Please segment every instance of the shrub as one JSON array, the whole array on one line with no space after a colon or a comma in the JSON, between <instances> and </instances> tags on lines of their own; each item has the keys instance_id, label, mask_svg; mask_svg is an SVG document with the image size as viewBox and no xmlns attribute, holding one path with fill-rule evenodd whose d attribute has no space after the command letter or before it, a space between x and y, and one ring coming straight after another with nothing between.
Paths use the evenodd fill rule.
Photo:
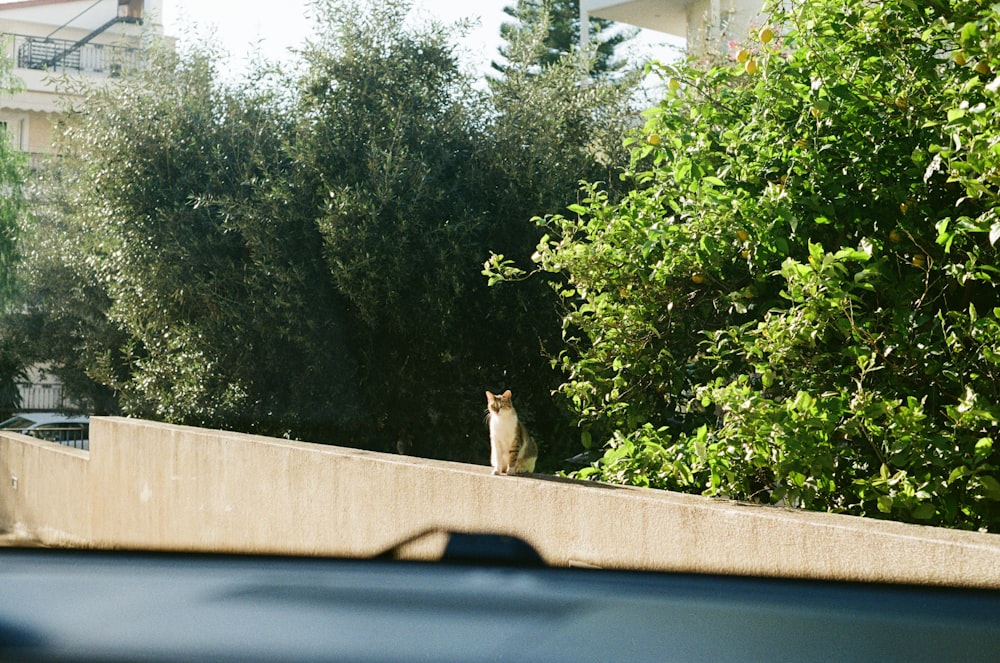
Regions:
<instances>
[{"instance_id":1,"label":"shrub","mask_svg":"<svg viewBox=\"0 0 1000 663\"><path fill-rule=\"evenodd\" d=\"M542 222L549 234L536 248L537 269L564 278L558 287L565 303L562 392L579 418L583 443L606 442L605 456L580 476L766 502L966 528L1000 529L1000 448L1000 331L997 192L1000 72L999 10L973 1L942 3L805 0L770 10L771 40L750 37L715 67L657 67L671 81L662 102L648 111L643 132L633 137L628 196L616 202L597 184L586 185L582 202ZM497 258L493 271L519 275Z\"/></svg>"}]
</instances>

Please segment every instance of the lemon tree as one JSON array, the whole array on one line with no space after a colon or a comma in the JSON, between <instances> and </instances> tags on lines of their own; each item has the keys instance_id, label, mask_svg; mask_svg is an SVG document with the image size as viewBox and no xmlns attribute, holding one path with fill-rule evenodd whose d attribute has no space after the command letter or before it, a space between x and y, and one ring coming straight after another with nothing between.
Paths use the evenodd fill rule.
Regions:
<instances>
[{"instance_id":1,"label":"lemon tree","mask_svg":"<svg viewBox=\"0 0 1000 663\"><path fill-rule=\"evenodd\" d=\"M646 124L633 140L628 194L618 199L591 183L568 212L541 220L548 233L534 254L538 270L556 275L565 307L562 395L578 417L582 442L604 454L578 476L807 508L967 528L1000 530L1000 262L996 253L1000 235L1000 60L1000 8L971 0L949 2L806 0L773 6L766 27L737 45L730 57L709 68L683 65L659 70L683 84L646 113Z\"/></svg>"}]
</instances>

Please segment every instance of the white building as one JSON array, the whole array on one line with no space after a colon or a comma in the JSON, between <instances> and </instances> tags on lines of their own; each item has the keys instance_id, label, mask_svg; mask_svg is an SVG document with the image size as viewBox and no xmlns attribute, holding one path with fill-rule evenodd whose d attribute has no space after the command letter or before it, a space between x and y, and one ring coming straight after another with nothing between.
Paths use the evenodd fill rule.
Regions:
<instances>
[{"instance_id":1,"label":"white building","mask_svg":"<svg viewBox=\"0 0 1000 663\"><path fill-rule=\"evenodd\" d=\"M580 7L583 30L582 40L585 44L588 39L587 30L590 17L605 19L661 32L686 39L688 55L696 56L712 52L725 52L729 41L741 41L745 39L752 25L761 21L763 0L580 0Z\"/></svg>"},{"instance_id":2,"label":"white building","mask_svg":"<svg viewBox=\"0 0 1000 663\"><path fill-rule=\"evenodd\" d=\"M24 89L13 95L0 95L0 127L6 128L7 136L23 151L32 154L45 154L51 151L51 118L62 107L53 74L94 78L111 77L135 64L141 37L145 29L162 35L162 0L0 0L0 31L7 54L14 62L14 76L23 83Z\"/></svg>"}]
</instances>

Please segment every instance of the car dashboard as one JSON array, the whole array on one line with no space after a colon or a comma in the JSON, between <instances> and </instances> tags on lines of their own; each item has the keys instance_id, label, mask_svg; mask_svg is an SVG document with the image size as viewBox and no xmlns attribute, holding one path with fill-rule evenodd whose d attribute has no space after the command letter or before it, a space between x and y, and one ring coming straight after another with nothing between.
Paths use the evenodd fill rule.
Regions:
<instances>
[{"instance_id":1,"label":"car dashboard","mask_svg":"<svg viewBox=\"0 0 1000 663\"><path fill-rule=\"evenodd\" d=\"M354 560L320 558L31 549L0 549L0 661L437 661L441 662L508 661L992 661L1000 650L1000 592L991 591L744 577L553 568L530 562L454 558L435 563L376 559Z\"/></svg>"}]
</instances>

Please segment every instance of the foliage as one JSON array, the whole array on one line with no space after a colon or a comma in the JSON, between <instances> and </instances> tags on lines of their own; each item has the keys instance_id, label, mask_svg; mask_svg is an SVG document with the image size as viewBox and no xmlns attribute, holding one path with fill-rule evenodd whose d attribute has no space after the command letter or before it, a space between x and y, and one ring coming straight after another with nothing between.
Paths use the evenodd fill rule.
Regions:
<instances>
[{"instance_id":1,"label":"foliage","mask_svg":"<svg viewBox=\"0 0 1000 663\"><path fill-rule=\"evenodd\" d=\"M424 454L471 460L483 456L481 415L455 421L455 412L482 413L484 389L507 385L522 395L523 411L541 426L551 454L558 454L557 412L545 396L557 380L538 350L558 337L558 321L549 297L537 288L531 294L486 289L478 274L489 247L528 247L538 241L538 231L527 220L573 190L580 172L594 172L595 155L581 147L589 134L604 134L612 104L592 105L557 118L537 111L576 88L575 64L568 62L548 67L533 83L524 82L519 61L511 64L509 77L486 92L476 92L455 58L450 28L432 24L415 33L404 24L409 2L375 3L361 12L345 12L346 2L317 2L324 38L305 53L306 75L300 80L293 156L307 179L301 187L313 192L325 255L334 284L350 303L353 344L360 362L365 406L386 442ZM626 85L607 85L614 99L628 98Z\"/></svg>"},{"instance_id":2,"label":"foliage","mask_svg":"<svg viewBox=\"0 0 1000 663\"><path fill-rule=\"evenodd\" d=\"M493 162L504 171L505 178L521 189L504 197L516 201L528 196L531 209L538 215L575 193L579 179L600 180L616 188L620 170L628 160L628 152L623 146L623 130L635 121L634 99L640 84L641 70L622 71L616 80L601 79L581 84L579 71L588 69L594 54L565 53L546 66L538 67L539 54L545 47L545 33L536 30L518 33L510 43L509 62L503 77L489 80L489 105L493 111L488 133L498 146ZM572 190L564 194L568 183L572 183Z\"/></svg>"},{"instance_id":3,"label":"foliage","mask_svg":"<svg viewBox=\"0 0 1000 663\"><path fill-rule=\"evenodd\" d=\"M286 128L275 93L265 86L224 87L217 82L211 52L195 52L182 59L163 53L142 74L86 90L85 112L67 127L66 160L84 176L73 189L67 238L87 238L77 245L88 267L75 282L79 288L95 281L106 299L106 316L120 335L101 325L93 328L90 374L118 393L123 412L178 423L219 426L278 434L290 430L318 433L349 424L357 409L352 402L350 361L343 344L341 300L326 280L318 233L309 218L295 213L295 202L275 193L291 167L281 144Z\"/></svg>"},{"instance_id":4,"label":"foliage","mask_svg":"<svg viewBox=\"0 0 1000 663\"><path fill-rule=\"evenodd\" d=\"M541 29L544 35L534 59L534 64L541 68L550 67L575 50L581 39L580 0L518 0L516 4L504 7L504 12L514 20L501 24L501 35L508 44L500 47L499 52L505 63L522 61L516 52L518 45L524 43L527 35ZM604 19L591 18L589 27L594 56L588 72L591 76L604 77L627 69L625 61L615 58L616 49L635 35L637 31L619 28L615 23ZM502 74L507 74L508 64L494 62L492 67Z\"/></svg>"},{"instance_id":5,"label":"foliage","mask_svg":"<svg viewBox=\"0 0 1000 663\"><path fill-rule=\"evenodd\" d=\"M574 194L580 174L602 178L625 153L620 146L635 77L580 88L578 61L568 58L546 68L513 60L508 78L485 90L472 84L454 55L452 27L408 23L409 2L313 1L317 36L302 48L300 66L289 72L262 70L244 82L220 84L215 53L205 48L179 55L151 53L147 70L83 91L80 105L65 117L63 155L37 186L34 251L23 273L35 285L16 321L26 338L40 332L36 358L51 361L64 376L86 377L116 396L113 407L136 416L485 463L484 390L512 389L542 448L543 462L557 463L571 447L563 414L548 395L560 379L541 350L559 341L559 319L553 295L543 282L523 288L488 288L480 273L490 247L514 254L534 247L542 232L529 219ZM560 117L539 111L560 104Z\"/></svg>"},{"instance_id":6,"label":"foliage","mask_svg":"<svg viewBox=\"0 0 1000 663\"><path fill-rule=\"evenodd\" d=\"M584 445L607 441L604 458L579 476L795 506L965 528L1000 529L1000 448L1000 330L997 191L1000 76L1000 9L969 0L950 2L807 0L772 8L771 27L737 46L731 59L707 70L684 65L658 68L670 80L664 101L648 111L645 129L634 138L629 195L616 202L598 185L586 185L582 202L543 222L549 234L536 248L537 269L567 279L559 288L566 306L563 393L579 417ZM491 265L497 279L524 275L496 257Z\"/></svg>"},{"instance_id":7,"label":"foliage","mask_svg":"<svg viewBox=\"0 0 1000 663\"><path fill-rule=\"evenodd\" d=\"M27 179L25 189L30 218L23 230L17 309L9 313L3 322L22 362L29 365L43 366L64 385L66 394L83 409L99 414L116 414L118 410L113 390L89 377L92 367L103 361L108 348L121 344L121 335L116 326L107 319L108 298L88 258L91 237L81 233L74 219L75 206L73 192L83 186L80 172L61 158L35 155L31 178Z\"/></svg>"},{"instance_id":8,"label":"foliage","mask_svg":"<svg viewBox=\"0 0 1000 663\"><path fill-rule=\"evenodd\" d=\"M9 311L12 306L12 298L15 288L15 274L18 257L18 243L23 205L23 191L24 165L23 159L4 130L0 128L0 314ZM10 411L20 406L20 397L16 383L23 375L23 364L8 331L0 325L0 412ZM0 95L14 93L19 83L11 75L12 64L6 53L7 41L0 37L0 46L4 46L4 54L0 55Z\"/></svg>"},{"instance_id":9,"label":"foliage","mask_svg":"<svg viewBox=\"0 0 1000 663\"><path fill-rule=\"evenodd\" d=\"M418 430L433 438L464 389L469 408L478 389L469 392L461 373L475 361L475 342L487 312L466 285L465 273L486 217L473 201L483 186L477 135L471 133L470 105L462 96L462 76L443 27L435 26L417 36L404 27L408 6L400 2L379 3L359 12L347 12L342 2L320 3L323 40L305 52L306 72L300 83L292 158L302 167L303 188L312 194L329 277L350 303L352 342L359 356L365 404L375 427L392 443L409 449ZM492 335L480 339L489 344Z\"/></svg>"}]
</instances>

